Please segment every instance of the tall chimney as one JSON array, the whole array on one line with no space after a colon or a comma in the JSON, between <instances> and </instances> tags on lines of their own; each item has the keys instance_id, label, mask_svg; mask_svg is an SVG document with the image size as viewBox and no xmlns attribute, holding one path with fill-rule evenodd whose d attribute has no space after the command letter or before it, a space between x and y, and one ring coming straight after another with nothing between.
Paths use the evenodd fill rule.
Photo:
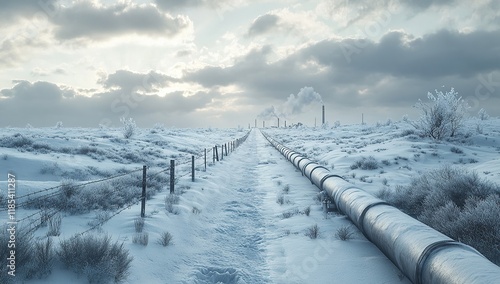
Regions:
<instances>
[{"instance_id":1,"label":"tall chimney","mask_svg":"<svg viewBox=\"0 0 500 284\"><path fill-rule=\"evenodd\" d=\"M322 109L322 125L326 124L325 123L325 107L323 104Z\"/></svg>"}]
</instances>

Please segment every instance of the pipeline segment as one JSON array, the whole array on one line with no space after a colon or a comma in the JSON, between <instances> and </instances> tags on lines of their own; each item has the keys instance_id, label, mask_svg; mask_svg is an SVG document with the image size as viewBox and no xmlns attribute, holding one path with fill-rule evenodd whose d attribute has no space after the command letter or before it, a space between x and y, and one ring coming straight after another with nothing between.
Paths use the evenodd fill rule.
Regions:
<instances>
[{"instance_id":1,"label":"pipeline segment","mask_svg":"<svg viewBox=\"0 0 500 284\"><path fill-rule=\"evenodd\" d=\"M358 228L366 237L370 241L375 244L414 284L430 283L443 284L485 284L500 283L500 267L491 262L472 247L456 241L437 231L404 213L382 200L346 181L340 176L331 174L329 170L313 161L290 149L263 133L266 139L315 185L330 196L339 211L343 212Z\"/></svg>"}]
</instances>

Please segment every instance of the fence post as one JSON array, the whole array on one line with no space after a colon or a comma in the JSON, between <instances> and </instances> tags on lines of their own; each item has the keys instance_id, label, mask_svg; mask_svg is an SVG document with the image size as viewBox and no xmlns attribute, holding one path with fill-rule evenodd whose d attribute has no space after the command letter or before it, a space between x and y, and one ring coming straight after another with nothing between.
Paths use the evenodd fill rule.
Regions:
<instances>
[{"instance_id":1,"label":"fence post","mask_svg":"<svg viewBox=\"0 0 500 284\"><path fill-rule=\"evenodd\" d=\"M192 156L191 162L192 166L192 182L196 181L195 180L195 157L193 154Z\"/></svg>"},{"instance_id":2,"label":"fence post","mask_svg":"<svg viewBox=\"0 0 500 284\"><path fill-rule=\"evenodd\" d=\"M146 174L147 168L145 164L143 167L143 171L142 188L141 206L141 217L143 218L145 217L145 213L146 195Z\"/></svg>"},{"instance_id":3,"label":"fence post","mask_svg":"<svg viewBox=\"0 0 500 284\"><path fill-rule=\"evenodd\" d=\"M207 164L207 150L205 147L204 152L204 169L206 172Z\"/></svg>"},{"instance_id":4,"label":"fence post","mask_svg":"<svg viewBox=\"0 0 500 284\"><path fill-rule=\"evenodd\" d=\"M221 162L223 160L224 156L224 145L221 145Z\"/></svg>"},{"instance_id":5,"label":"fence post","mask_svg":"<svg viewBox=\"0 0 500 284\"><path fill-rule=\"evenodd\" d=\"M218 148L217 144L216 146L215 144L215 153L216 161L219 161Z\"/></svg>"},{"instance_id":6,"label":"fence post","mask_svg":"<svg viewBox=\"0 0 500 284\"><path fill-rule=\"evenodd\" d=\"M174 193L175 179L175 160L170 160L170 194L172 194Z\"/></svg>"}]
</instances>

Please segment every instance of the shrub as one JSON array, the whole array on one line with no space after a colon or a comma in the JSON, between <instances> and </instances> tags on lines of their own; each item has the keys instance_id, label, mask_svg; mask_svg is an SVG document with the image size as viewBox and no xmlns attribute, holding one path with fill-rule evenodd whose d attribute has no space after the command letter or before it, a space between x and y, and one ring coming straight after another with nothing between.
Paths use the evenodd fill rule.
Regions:
<instances>
[{"instance_id":1,"label":"shrub","mask_svg":"<svg viewBox=\"0 0 500 284\"><path fill-rule=\"evenodd\" d=\"M296 207L295 209L287 211L282 213L282 217L283 219L287 219L292 217L297 214L299 214L299 211Z\"/></svg>"},{"instance_id":2,"label":"shrub","mask_svg":"<svg viewBox=\"0 0 500 284\"><path fill-rule=\"evenodd\" d=\"M279 194L281 195L278 195L276 202L280 205L283 205L285 202L285 198L283 194Z\"/></svg>"},{"instance_id":3,"label":"shrub","mask_svg":"<svg viewBox=\"0 0 500 284\"><path fill-rule=\"evenodd\" d=\"M289 185L285 185L283 189L283 193L286 194L288 194L290 190L290 186Z\"/></svg>"},{"instance_id":4,"label":"shrub","mask_svg":"<svg viewBox=\"0 0 500 284\"><path fill-rule=\"evenodd\" d=\"M34 244L33 256L27 277L30 278L36 277L37 278L44 278L51 274L52 269L56 255L53 247L53 243L51 238L47 238L46 241L39 241Z\"/></svg>"},{"instance_id":5,"label":"shrub","mask_svg":"<svg viewBox=\"0 0 500 284\"><path fill-rule=\"evenodd\" d=\"M193 205L192 212L192 213L197 215L201 213L201 211L198 207L194 206Z\"/></svg>"},{"instance_id":6,"label":"shrub","mask_svg":"<svg viewBox=\"0 0 500 284\"><path fill-rule=\"evenodd\" d=\"M123 137L126 139L128 139L135 135L137 127L135 121L131 118L127 119L123 117L120 120L123 125L123 131L122 129Z\"/></svg>"},{"instance_id":7,"label":"shrub","mask_svg":"<svg viewBox=\"0 0 500 284\"><path fill-rule=\"evenodd\" d=\"M12 148L27 148L31 146L34 142L31 138L26 137L19 133L17 133L12 136L8 137L2 137L0 140L0 145L1 147Z\"/></svg>"},{"instance_id":8,"label":"shrub","mask_svg":"<svg viewBox=\"0 0 500 284\"><path fill-rule=\"evenodd\" d=\"M56 214L51 217L50 217L48 221L49 225L49 229L47 233L47 236L59 236L61 232L61 228L62 218L60 214Z\"/></svg>"},{"instance_id":9,"label":"shrub","mask_svg":"<svg viewBox=\"0 0 500 284\"><path fill-rule=\"evenodd\" d=\"M144 246L148 246L149 236L147 232L142 232L140 233L136 233L133 238L133 243L136 244L140 244Z\"/></svg>"},{"instance_id":10,"label":"shrub","mask_svg":"<svg viewBox=\"0 0 500 284\"><path fill-rule=\"evenodd\" d=\"M127 278L129 272L130 264L133 259L129 254L128 250L124 249L123 244L118 244L118 242L112 243L110 236L98 237L91 235L86 235L85 237L77 236L71 238L60 242L60 248L58 252L59 257L63 264L73 271L80 275L85 275L90 283L99 283L120 282Z\"/></svg>"},{"instance_id":11,"label":"shrub","mask_svg":"<svg viewBox=\"0 0 500 284\"><path fill-rule=\"evenodd\" d=\"M343 226L336 230L335 237L340 240L344 241L349 240L353 238L353 234L352 230L350 226Z\"/></svg>"},{"instance_id":12,"label":"shrub","mask_svg":"<svg viewBox=\"0 0 500 284\"><path fill-rule=\"evenodd\" d=\"M319 235L319 228L317 224L314 225L308 228L305 235L309 237L311 238L309 239L317 239L317 238Z\"/></svg>"},{"instance_id":13,"label":"shrub","mask_svg":"<svg viewBox=\"0 0 500 284\"><path fill-rule=\"evenodd\" d=\"M170 245L174 242L172 242L173 236L168 232L163 232L162 234L161 232L160 238L157 240L158 244L159 244L165 247Z\"/></svg>"},{"instance_id":14,"label":"shrub","mask_svg":"<svg viewBox=\"0 0 500 284\"><path fill-rule=\"evenodd\" d=\"M374 170L380 167L377 161L373 156L369 156L368 158L364 157L363 157L359 160L358 160L350 167L352 170L360 168L360 169L365 170Z\"/></svg>"},{"instance_id":15,"label":"shrub","mask_svg":"<svg viewBox=\"0 0 500 284\"><path fill-rule=\"evenodd\" d=\"M176 214L178 213L174 206L175 205L176 205L179 203L180 199L179 195L175 194L170 194L166 196L165 201L166 208L167 212L171 213Z\"/></svg>"},{"instance_id":16,"label":"shrub","mask_svg":"<svg viewBox=\"0 0 500 284\"><path fill-rule=\"evenodd\" d=\"M457 91L456 93L453 88L448 92L444 93L436 90L434 95L429 92L428 97L432 104L428 105L420 101L415 106L421 113L421 117L417 120L411 123L415 128L421 131L423 135L439 140L440 140L446 137L454 137L463 125L465 120L466 112L469 107L465 101L461 97L457 97Z\"/></svg>"},{"instance_id":17,"label":"shrub","mask_svg":"<svg viewBox=\"0 0 500 284\"><path fill-rule=\"evenodd\" d=\"M144 218L138 217L134 220L135 231L138 233L141 233L143 230L145 223L145 222Z\"/></svg>"},{"instance_id":18,"label":"shrub","mask_svg":"<svg viewBox=\"0 0 500 284\"><path fill-rule=\"evenodd\" d=\"M450 148L450 151L453 153L459 154L463 154L464 153L463 150L462 150L459 148L454 146Z\"/></svg>"},{"instance_id":19,"label":"shrub","mask_svg":"<svg viewBox=\"0 0 500 284\"><path fill-rule=\"evenodd\" d=\"M304 214L307 216L309 216L311 211L311 207L309 206L304 209Z\"/></svg>"},{"instance_id":20,"label":"shrub","mask_svg":"<svg viewBox=\"0 0 500 284\"><path fill-rule=\"evenodd\" d=\"M446 166L438 170L427 173L412 179L410 185L405 187L399 186L394 193L388 195L387 200L410 215L441 232L451 237L474 247L492 261L500 265L500 225L497 220L500 215L500 191L497 185L480 178L476 172L469 172L463 169Z\"/></svg>"},{"instance_id":21,"label":"shrub","mask_svg":"<svg viewBox=\"0 0 500 284\"><path fill-rule=\"evenodd\" d=\"M481 108L478 113L478 118L481 120L488 120L489 118L489 116L486 111L482 108Z\"/></svg>"}]
</instances>

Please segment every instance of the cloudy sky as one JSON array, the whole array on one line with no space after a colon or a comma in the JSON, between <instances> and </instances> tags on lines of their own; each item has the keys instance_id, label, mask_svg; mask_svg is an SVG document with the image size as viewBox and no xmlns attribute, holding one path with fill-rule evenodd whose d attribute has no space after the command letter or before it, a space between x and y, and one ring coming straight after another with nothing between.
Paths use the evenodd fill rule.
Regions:
<instances>
[{"instance_id":1,"label":"cloudy sky","mask_svg":"<svg viewBox=\"0 0 500 284\"><path fill-rule=\"evenodd\" d=\"M471 106L472 116L483 107L491 116L500 116L500 2L496 0L418 0L317 0L135 0L131 1L85 0L26 0L20 1L0 0L0 126L52 126L61 120L65 126L96 127L100 124L118 126L121 117L133 117L140 127L150 127L156 123L177 127L232 127L253 125L256 118L268 120L267 125L276 124L275 113L290 124L300 122L310 125L321 118L321 104L325 105L329 124L339 120L342 124L359 123L363 113L366 122L398 120L405 114L415 118L418 114L412 106L420 99L427 100L427 92L436 90L447 91L453 87Z\"/></svg>"}]
</instances>

